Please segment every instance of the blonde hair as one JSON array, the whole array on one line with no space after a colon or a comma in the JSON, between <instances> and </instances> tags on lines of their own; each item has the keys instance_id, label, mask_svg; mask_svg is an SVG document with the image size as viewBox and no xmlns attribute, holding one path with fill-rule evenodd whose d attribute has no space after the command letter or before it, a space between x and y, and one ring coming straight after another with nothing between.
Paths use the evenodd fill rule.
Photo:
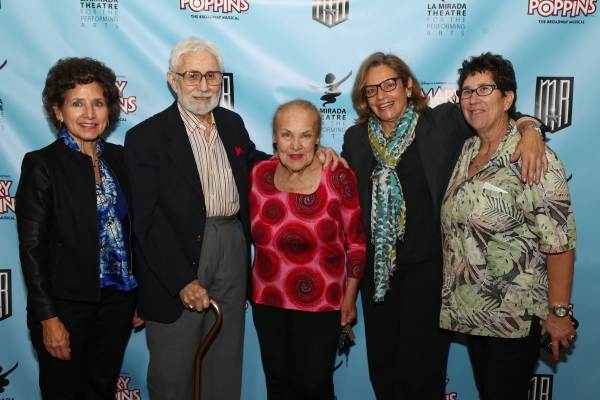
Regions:
<instances>
[{"instance_id":1,"label":"blonde hair","mask_svg":"<svg viewBox=\"0 0 600 400\"><path fill-rule=\"evenodd\" d=\"M387 66L394 70L400 78L405 88L408 84L408 78L412 79L412 93L410 98L415 104L415 111L419 112L427 106L427 97L423 96L419 82L406 63L392 53L385 54L382 52L377 52L372 54L364 60L358 70L352 91L352 97L353 105L359 117L354 121L360 125L366 125L370 116L374 115L373 111L369 107L367 99L361 91L364 87L368 71L372 68L383 65Z\"/></svg>"}]
</instances>

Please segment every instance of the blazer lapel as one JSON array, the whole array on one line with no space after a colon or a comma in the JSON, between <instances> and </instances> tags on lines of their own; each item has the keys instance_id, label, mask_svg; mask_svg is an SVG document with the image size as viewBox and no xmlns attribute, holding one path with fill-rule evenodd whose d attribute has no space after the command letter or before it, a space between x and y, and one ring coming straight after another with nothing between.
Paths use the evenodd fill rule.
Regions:
<instances>
[{"instance_id":1,"label":"blazer lapel","mask_svg":"<svg viewBox=\"0 0 600 400\"><path fill-rule=\"evenodd\" d=\"M360 145L361 145L360 152L357 157L359 161L356 170L352 171L355 173L358 182L365 182L362 184L358 183L359 196L364 226L370 237L371 227L371 188L372 186L371 175L376 165L376 160L371 147L368 136L368 132L365 126L364 135L361 136Z\"/></svg>"},{"instance_id":2,"label":"blazer lapel","mask_svg":"<svg viewBox=\"0 0 600 400\"><path fill-rule=\"evenodd\" d=\"M213 112L219 135L225 149L227 156L240 197L243 196L247 196L247 187L239 184L243 182L247 182L247 177L243 176L245 170L239 162L245 163L246 157L239 157L236 153L236 145L241 146L241 143L236 142L237 135L232 134L235 130L236 127L232 126L231 122L228 118L224 118L220 111L220 107L217 107Z\"/></svg>"},{"instance_id":3,"label":"blazer lapel","mask_svg":"<svg viewBox=\"0 0 600 400\"><path fill-rule=\"evenodd\" d=\"M204 199L204 196L196 163L190 143L188 138L186 129L177 106L176 101L169 109L165 134L168 142L166 150L176 167L191 185L200 197Z\"/></svg>"},{"instance_id":4,"label":"blazer lapel","mask_svg":"<svg viewBox=\"0 0 600 400\"><path fill-rule=\"evenodd\" d=\"M425 115L421 114L415 130L415 140L416 140L421 161L434 206L438 204L437 195L438 191L437 182L436 165L438 161L436 160L437 146L435 140L428 134L431 126Z\"/></svg>"}]
</instances>

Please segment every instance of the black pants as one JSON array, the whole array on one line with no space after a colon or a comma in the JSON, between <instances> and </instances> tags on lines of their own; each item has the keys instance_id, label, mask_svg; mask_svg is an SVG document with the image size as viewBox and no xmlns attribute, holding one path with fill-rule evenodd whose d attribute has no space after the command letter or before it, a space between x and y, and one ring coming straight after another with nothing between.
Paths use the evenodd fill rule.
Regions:
<instances>
[{"instance_id":1,"label":"black pants","mask_svg":"<svg viewBox=\"0 0 600 400\"><path fill-rule=\"evenodd\" d=\"M369 374L377 400L441 400L445 399L446 369L451 337L449 333L439 328L439 319L441 303L442 273L443 264L441 251L424 262L412 265L405 271L396 271L390 282L391 290L387 292L383 303L374 304L373 297L374 291L373 270L366 269L361 284L361 295L364 315Z\"/></svg>"},{"instance_id":2,"label":"black pants","mask_svg":"<svg viewBox=\"0 0 600 400\"><path fill-rule=\"evenodd\" d=\"M266 379L268 400L334 400L333 373L338 342L341 331L341 311L323 312L307 312L260 305L252 303L253 318L259 340L262 362Z\"/></svg>"},{"instance_id":3,"label":"black pants","mask_svg":"<svg viewBox=\"0 0 600 400\"><path fill-rule=\"evenodd\" d=\"M115 399L115 389L127 343L132 330L132 320L136 305L137 291L125 292L104 288L99 303L83 303L54 299L53 302L59 318L66 328L70 336L71 360L65 361L51 356L43 344L43 332L41 323L35 323L30 328L30 332L32 343L37 353L40 371L39 380L43 400L63 400L67 399L80 400Z\"/></svg>"},{"instance_id":4,"label":"black pants","mask_svg":"<svg viewBox=\"0 0 600 400\"><path fill-rule=\"evenodd\" d=\"M539 318L534 316L532 322L529 336L522 338L502 338L467 335L467 346L474 374L475 380L481 400L527 400L529 397L528 393L533 372L540 353L541 328Z\"/></svg>"}]
</instances>

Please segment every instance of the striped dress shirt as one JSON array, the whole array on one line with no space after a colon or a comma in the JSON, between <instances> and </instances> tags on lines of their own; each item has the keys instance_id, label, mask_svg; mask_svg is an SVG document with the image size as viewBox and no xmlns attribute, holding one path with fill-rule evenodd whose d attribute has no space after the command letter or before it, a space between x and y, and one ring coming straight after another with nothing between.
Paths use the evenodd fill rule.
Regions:
<instances>
[{"instance_id":1,"label":"striped dress shirt","mask_svg":"<svg viewBox=\"0 0 600 400\"><path fill-rule=\"evenodd\" d=\"M211 118L210 136L207 140L206 133L207 127L192 113L178 103L178 108L186 129L197 167L205 199L206 211L206 216L233 216L239 211L239 195L228 158L218 133L212 112Z\"/></svg>"}]
</instances>

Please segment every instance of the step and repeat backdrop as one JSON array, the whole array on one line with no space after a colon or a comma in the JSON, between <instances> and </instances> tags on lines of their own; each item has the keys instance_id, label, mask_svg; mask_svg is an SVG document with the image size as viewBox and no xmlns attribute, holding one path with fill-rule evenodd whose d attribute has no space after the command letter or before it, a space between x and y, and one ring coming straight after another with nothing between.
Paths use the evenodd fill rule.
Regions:
<instances>
[{"instance_id":1,"label":"step and repeat backdrop","mask_svg":"<svg viewBox=\"0 0 600 400\"><path fill-rule=\"evenodd\" d=\"M39 399L37 362L26 325L25 290L19 263L14 200L23 155L55 141L55 134L45 117L40 96L48 69L61 57L88 56L101 60L116 72L121 99L121 119L107 140L121 144L128 129L170 105L174 99L166 80L170 48L190 34L212 41L222 50L225 66L222 105L241 114L257 147L268 152L272 150L270 120L277 105L286 100L303 97L319 107L323 120L322 142L340 152L344 133L356 116L349 94L360 62L374 51L395 52L411 66L432 106L455 101L457 70L464 58L489 51L503 55L514 63L519 84L517 110L537 116L552 128L548 143L561 157L570 180L579 238L572 303L574 313L581 324L575 345L556 362L543 353L532 382L531 399L596 399L600 394L600 366L596 341L600 334L600 319L598 249L600 218L595 210L600 199L599 141L597 114L600 19L595 0L250 0L0 0L0 399L23 400ZM356 346L334 375L337 399L374 399L368 376L363 325L359 307ZM148 355L144 331L133 332L116 390L116 400L148 400L145 378ZM477 397L466 349L458 337L450 350L446 400L471 400ZM258 345L249 307L247 317L242 399L266 399Z\"/></svg>"}]
</instances>

